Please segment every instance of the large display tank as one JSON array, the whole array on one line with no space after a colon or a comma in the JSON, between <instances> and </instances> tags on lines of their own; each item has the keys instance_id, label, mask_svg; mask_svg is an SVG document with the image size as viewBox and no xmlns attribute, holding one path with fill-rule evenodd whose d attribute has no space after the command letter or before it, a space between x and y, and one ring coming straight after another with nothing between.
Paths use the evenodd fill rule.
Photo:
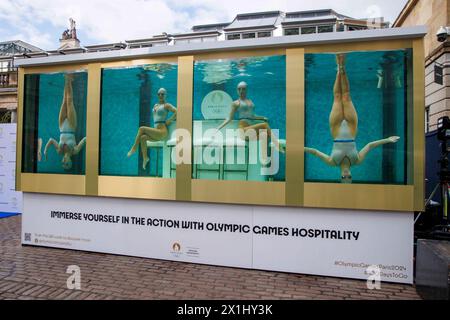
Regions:
<instances>
[{"instance_id":1,"label":"large display tank","mask_svg":"<svg viewBox=\"0 0 450 320\"><path fill-rule=\"evenodd\" d=\"M407 147L412 137L408 136L407 108L412 102L410 89L408 83L411 76L409 67L412 55L410 50L355 52L337 54L318 53L305 55L305 113L305 147L319 151L330 158L319 157L317 153L307 152L305 160L305 182L340 182L349 176L352 183L377 184L393 184L402 185L407 183L408 152ZM350 133L333 137L330 123L335 120L336 113L332 114L332 107L337 103L342 109L343 117L351 117L350 102L356 112L357 126L356 135ZM348 172L341 168L342 163L352 164ZM338 76L342 79L336 87ZM337 63L340 55L342 63ZM342 82L346 77L348 82ZM340 94L336 95L336 88Z\"/></svg>"},{"instance_id":2,"label":"large display tank","mask_svg":"<svg viewBox=\"0 0 450 320\"><path fill-rule=\"evenodd\" d=\"M87 101L87 72L82 70L74 72L33 74L25 74L24 125L22 151L22 172L31 173L66 174L81 175L85 174L86 111Z\"/></svg>"}]
</instances>

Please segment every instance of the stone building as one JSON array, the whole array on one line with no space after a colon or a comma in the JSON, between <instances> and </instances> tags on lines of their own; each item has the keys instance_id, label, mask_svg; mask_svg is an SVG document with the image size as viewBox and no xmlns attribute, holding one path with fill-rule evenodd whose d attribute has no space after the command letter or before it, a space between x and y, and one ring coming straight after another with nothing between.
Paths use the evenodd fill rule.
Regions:
<instances>
[{"instance_id":1,"label":"stone building","mask_svg":"<svg viewBox=\"0 0 450 320\"><path fill-rule=\"evenodd\" d=\"M425 111L426 127L427 132L435 131L437 128L437 123L438 119L444 116L450 116L450 40L443 42L439 42L436 35L440 27L450 25L450 0L409 0L394 23L392 27L404 27L418 25L427 25L429 29L425 39L425 53L426 77L425 81L426 87Z\"/></svg>"}]
</instances>

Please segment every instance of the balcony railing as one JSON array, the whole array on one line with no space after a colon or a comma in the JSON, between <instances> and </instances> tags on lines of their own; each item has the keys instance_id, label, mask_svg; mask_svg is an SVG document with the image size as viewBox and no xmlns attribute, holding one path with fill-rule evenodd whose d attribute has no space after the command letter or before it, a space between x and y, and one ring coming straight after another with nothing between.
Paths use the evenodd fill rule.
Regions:
<instances>
[{"instance_id":1,"label":"balcony railing","mask_svg":"<svg viewBox=\"0 0 450 320\"><path fill-rule=\"evenodd\" d=\"M3 72L0 71L0 88L6 88L17 87L17 74L15 71Z\"/></svg>"}]
</instances>

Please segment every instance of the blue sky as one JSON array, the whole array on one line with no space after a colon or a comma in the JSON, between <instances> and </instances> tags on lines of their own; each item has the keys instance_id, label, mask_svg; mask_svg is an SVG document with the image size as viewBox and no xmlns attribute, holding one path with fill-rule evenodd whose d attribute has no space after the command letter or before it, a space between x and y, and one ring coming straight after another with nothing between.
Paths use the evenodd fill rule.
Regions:
<instances>
[{"instance_id":1,"label":"blue sky","mask_svg":"<svg viewBox=\"0 0 450 320\"><path fill-rule=\"evenodd\" d=\"M331 8L339 12L356 18L360 18L384 16L387 20L393 22L403 7L407 0L302 0L249 0L245 1L239 0L165 0L9 0L0 0L0 42L11 40L22 40L46 50L56 49L62 32L68 27L70 16L77 22L78 37L83 45L117 42L131 39L146 38L163 32L172 33L189 31L193 25L232 21L236 14L241 13L273 10L292 11Z\"/></svg>"}]
</instances>

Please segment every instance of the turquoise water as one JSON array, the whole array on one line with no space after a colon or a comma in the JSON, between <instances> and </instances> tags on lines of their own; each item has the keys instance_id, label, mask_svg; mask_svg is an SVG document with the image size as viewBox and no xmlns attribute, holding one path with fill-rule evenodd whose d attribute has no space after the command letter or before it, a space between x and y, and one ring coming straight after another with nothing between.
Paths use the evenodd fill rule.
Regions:
<instances>
[{"instance_id":1,"label":"turquoise water","mask_svg":"<svg viewBox=\"0 0 450 320\"><path fill-rule=\"evenodd\" d=\"M406 147L408 142L406 122L407 94L406 80L408 75L407 64L410 55L408 51L401 50L385 52L356 52L347 54L346 68L349 80L351 96L359 119L358 134L356 138L358 152L368 143L391 136L401 136L400 141L395 144L390 144L375 149L370 152L362 165L352 167L353 183L396 184L406 184ZM333 146L333 139L330 134L329 117L333 101L333 88L336 77L336 59L334 54L306 54L305 59L305 78L306 107L305 146L317 149L330 156ZM339 167L330 167L314 156L307 154L305 160L305 180L319 182L340 182L341 173ZM379 90L377 72L381 69L388 70L397 76L386 78Z\"/></svg>"},{"instance_id":2,"label":"turquoise water","mask_svg":"<svg viewBox=\"0 0 450 320\"><path fill-rule=\"evenodd\" d=\"M101 120L100 174L115 176L161 176L162 168L162 152L157 153L155 148L148 148L150 160L146 171L140 170L141 149L128 159L127 154L134 142L139 126L148 126L153 127L153 118L150 111L158 101L157 91L161 88L165 88L167 92L166 102L177 107L177 80L178 70L177 65L169 64L160 64L125 68L114 68L102 69Z\"/></svg>"},{"instance_id":3,"label":"turquoise water","mask_svg":"<svg viewBox=\"0 0 450 320\"><path fill-rule=\"evenodd\" d=\"M279 129L279 139L286 139L286 61L285 56L268 56L264 57L254 57L238 59L228 59L201 61L194 62L194 86L193 121L200 121L204 120L201 110L202 101L207 94L214 90L220 90L224 91L230 95L233 101L239 99L237 91L237 85L242 81L246 82L248 86L247 96L255 105L255 111L256 115L265 117L269 119L269 124L272 129ZM274 177L275 181L285 181L285 156L280 154L279 163L279 171ZM248 180L257 180L261 177L249 176Z\"/></svg>"},{"instance_id":4,"label":"turquoise water","mask_svg":"<svg viewBox=\"0 0 450 320\"><path fill-rule=\"evenodd\" d=\"M24 148L32 149L37 147L37 139L41 138L43 142L41 152L44 159L44 149L48 140L53 137L58 143L60 139L59 116L64 93L64 73L56 73L52 74L26 75L26 83L28 99L25 105L25 118L24 131L29 133L24 135ZM57 154L55 148L51 147L48 150L48 156L47 161L36 161L36 149L31 152L24 152L24 164L25 172L60 174L76 174L83 175L85 172L85 147L79 154L72 157L73 167L69 170L64 170L61 164L62 156ZM72 85L73 91L73 100L77 116L77 129L75 135L77 143L86 136L86 112L87 90L87 72L76 72L74 75L74 81ZM35 120L27 121L31 116ZM28 164L35 163L34 167ZM28 134L33 131L35 134Z\"/></svg>"}]
</instances>

